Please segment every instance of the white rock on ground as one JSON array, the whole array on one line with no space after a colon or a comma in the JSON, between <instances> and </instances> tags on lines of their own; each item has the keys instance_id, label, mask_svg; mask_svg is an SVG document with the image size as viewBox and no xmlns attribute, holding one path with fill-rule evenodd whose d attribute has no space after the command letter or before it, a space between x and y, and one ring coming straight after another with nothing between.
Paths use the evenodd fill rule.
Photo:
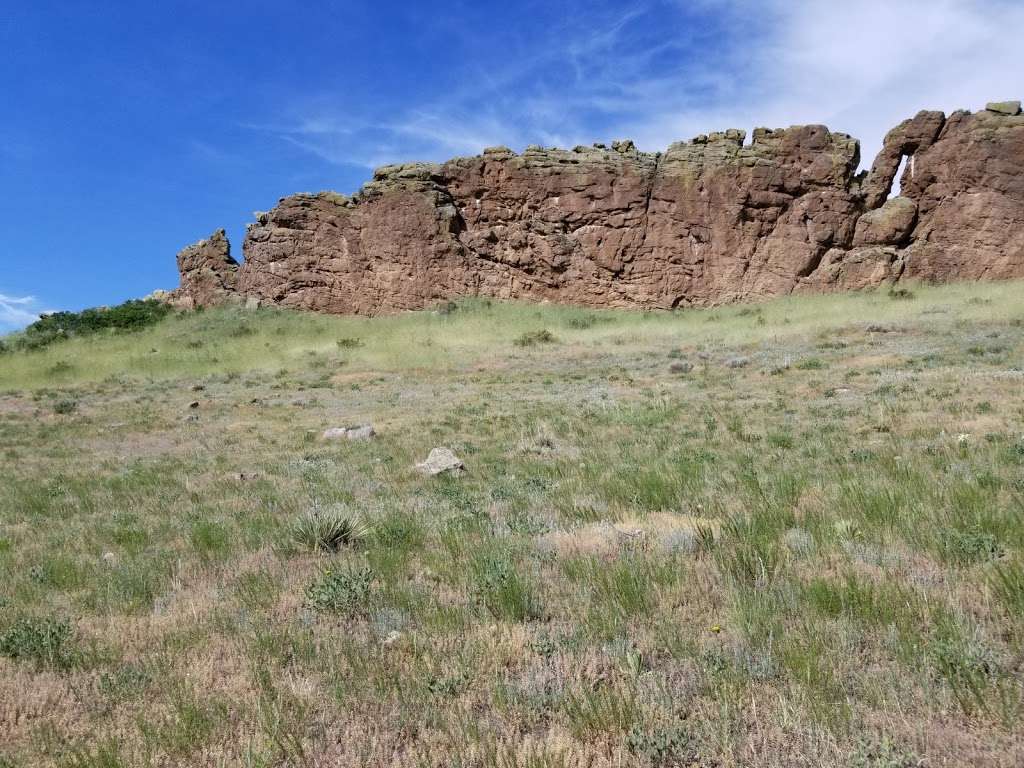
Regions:
<instances>
[{"instance_id":1,"label":"white rock on ground","mask_svg":"<svg viewBox=\"0 0 1024 768\"><path fill-rule=\"evenodd\" d=\"M375 436L375 431L372 425L361 425L363 426L353 427L346 430L345 437L350 440L362 440L369 439Z\"/></svg>"},{"instance_id":2,"label":"white rock on ground","mask_svg":"<svg viewBox=\"0 0 1024 768\"><path fill-rule=\"evenodd\" d=\"M465 470L464 464L451 449L444 447L435 447L430 452L426 460L415 465L416 469L427 476L434 476L444 473L458 474Z\"/></svg>"},{"instance_id":3,"label":"white rock on ground","mask_svg":"<svg viewBox=\"0 0 1024 768\"><path fill-rule=\"evenodd\" d=\"M342 439L355 440L362 440L369 439L375 436L375 431L372 425L362 425L354 427L335 427L325 430L322 435L323 439L328 440Z\"/></svg>"}]
</instances>

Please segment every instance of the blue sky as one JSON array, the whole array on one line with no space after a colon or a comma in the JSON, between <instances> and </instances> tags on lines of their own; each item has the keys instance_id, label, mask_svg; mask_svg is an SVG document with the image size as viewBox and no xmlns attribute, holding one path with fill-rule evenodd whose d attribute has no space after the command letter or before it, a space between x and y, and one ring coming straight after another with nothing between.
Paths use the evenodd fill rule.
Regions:
<instances>
[{"instance_id":1,"label":"blue sky","mask_svg":"<svg viewBox=\"0 0 1024 768\"><path fill-rule=\"evenodd\" d=\"M43 311L114 303L178 284L173 255L183 246L224 225L239 259L245 223L288 193L329 189L351 193L382 163L477 153L486 145L571 145L628 136L649 151L708 130L821 122L861 138L867 165L887 129L921 108L980 108L986 100L1024 97L1024 75L1019 48L1024 29L1023 4L1004 0L865 0L847 3L782 0L658 0L377 2L311 0L301 3L168 0L164 3L11 1L0 6L0 89L5 107L0 125L0 205L5 223L0 244L0 332L22 326Z\"/></svg>"}]
</instances>

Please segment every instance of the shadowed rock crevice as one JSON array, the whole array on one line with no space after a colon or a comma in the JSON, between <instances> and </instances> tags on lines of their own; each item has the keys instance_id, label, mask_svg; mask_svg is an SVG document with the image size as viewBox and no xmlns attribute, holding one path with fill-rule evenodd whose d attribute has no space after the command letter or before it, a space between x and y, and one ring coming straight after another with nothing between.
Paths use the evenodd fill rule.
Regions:
<instances>
[{"instance_id":1,"label":"shadowed rock crevice","mask_svg":"<svg viewBox=\"0 0 1024 768\"><path fill-rule=\"evenodd\" d=\"M868 173L857 174L861 151L857 140L819 125L754 130L749 145L744 131L732 129L673 144L662 153L644 153L626 140L566 150L528 146L520 155L503 146L440 164L419 163L385 166L352 198L332 193L292 195L250 224L244 245L245 263L239 268L214 237L179 254L182 285L173 295L182 305L205 306L240 296L289 307L336 313L373 314L428 307L447 299L475 295L507 299L547 300L599 307L669 308L704 305L804 291L828 291L870 287L905 276L929 280L1024 277L1024 119L1016 102L1002 102L975 114L922 111L889 132ZM908 157L899 195L887 200L903 156Z\"/></svg>"}]
</instances>

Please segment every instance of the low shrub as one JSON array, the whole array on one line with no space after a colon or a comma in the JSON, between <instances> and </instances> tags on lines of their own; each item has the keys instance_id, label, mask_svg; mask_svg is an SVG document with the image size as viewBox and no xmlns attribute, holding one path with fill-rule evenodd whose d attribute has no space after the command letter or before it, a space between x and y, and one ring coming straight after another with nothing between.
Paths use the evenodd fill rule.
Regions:
<instances>
[{"instance_id":1,"label":"low shrub","mask_svg":"<svg viewBox=\"0 0 1024 768\"><path fill-rule=\"evenodd\" d=\"M158 323L174 310L168 304L151 299L131 300L117 306L86 309L80 312L57 312L44 315L21 333L4 342L13 349L35 350L72 337L89 335L105 331L128 332L136 331Z\"/></svg>"},{"instance_id":2,"label":"low shrub","mask_svg":"<svg viewBox=\"0 0 1024 768\"><path fill-rule=\"evenodd\" d=\"M317 611L339 613L352 616L364 614L368 608L375 574L369 567L356 568L349 566L332 566L322 570L318 579L307 588L306 595L308 604Z\"/></svg>"},{"instance_id":3,"label":"low shrub","mask_svg":"<svg viewBox=\"0 0 1024 768\"><path fill-rule=\"evenodd\" d=\"M39 666L45 666L59 669L66 669L74 666L78 654L75 652L73 629L67 620L48 617L26 617L16 621L0 635L0 654L16 660L30 661Z\"/></svg>"},{"instance_id":4,"label":"low shrub","mask_svg":"<svg viewBox=\"0 0 1024 768\"><path fill-rule=\"evenodd\" d=\"M996 538L991 534L975 530L964 531L954 529L950 529L940 533L940 553L942 558L946 563L962 566L967 566L999 558L1003 554L1003 550Z\"/></svg>"},{"instance_id":5,"label":"low shrub","mask_svg":"<svg viewBox=\"0 0 1024 768\"><path fill-rule=\"evenodd\" d=\"M547 328L535 331L525 332L515 339L513 343L518 347L529 347L541 344L555 343L556 338Z\"/></svg>"},{"instance_id":6,"label":"low shrub","mask_svg":"<svg viewBox=\"0 0 1024 768\"><path fill-rule=\"evenodd\" d=\"M629 732L626 739L626 748L648 765L658 768L662 766L670 766L688 764L692 761L689 755L692 740L688 731L679 723L667 725L643 726L637 723Z\"/></svg>"},{"instance_id":7,"label":"low shrub","mask_svg":"<svg viewBox=\"0 0 1024 768\"><path fill-rule=\"evenodd\" d=\"M889 299L900 300L909 300L914 298L914 294L911 290L904 288L891 288L888 293Z\"/></svg>"},{"instance_id":8,"label":"low shrub","mask_svg":"<svg viewBox=\"0 0 1024 768\"><path fill-rule=\"evenodd\" d=\"M62 399L53 404L53 409L54 413L60 415L68 415L74 413L77 409L77 401L70 399Z\"/></svg>"}]
</instances>

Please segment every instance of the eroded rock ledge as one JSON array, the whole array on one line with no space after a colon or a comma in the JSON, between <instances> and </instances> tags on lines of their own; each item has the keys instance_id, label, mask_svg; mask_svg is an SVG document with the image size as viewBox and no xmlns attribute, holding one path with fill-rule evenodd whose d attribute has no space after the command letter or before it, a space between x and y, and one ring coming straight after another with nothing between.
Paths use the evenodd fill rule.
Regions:
<instances>
[{"instance_id":1,"label":"eroded rock ledge","mask_svg":"<svg viewBox=\"0 0 1024 768\"><path fill-rule=\"evenodd\" d=\"M231 258L223 230L178 254L181 284L170 300L187 307L243 300L332 313L372 314L429 307L442 300L465 296L546 300L599 307L673 308L808 291L831 291L869 287L907 277L936 281L1024 277L1024 121L1019 102L1002 102L977 113L923 111L890 131L869 173L858 174L859 141L820 125L755 130L748 145L744 131L731 130L673 144L663 153L640 153L629 140L568 150L529 147L520 155L502 146L444 163L385 166L354 197L325 193L291 195L248 227L242 266ZM905 157L900 196L890 197L894 179Z\"/></svg>"}]
</instances>

